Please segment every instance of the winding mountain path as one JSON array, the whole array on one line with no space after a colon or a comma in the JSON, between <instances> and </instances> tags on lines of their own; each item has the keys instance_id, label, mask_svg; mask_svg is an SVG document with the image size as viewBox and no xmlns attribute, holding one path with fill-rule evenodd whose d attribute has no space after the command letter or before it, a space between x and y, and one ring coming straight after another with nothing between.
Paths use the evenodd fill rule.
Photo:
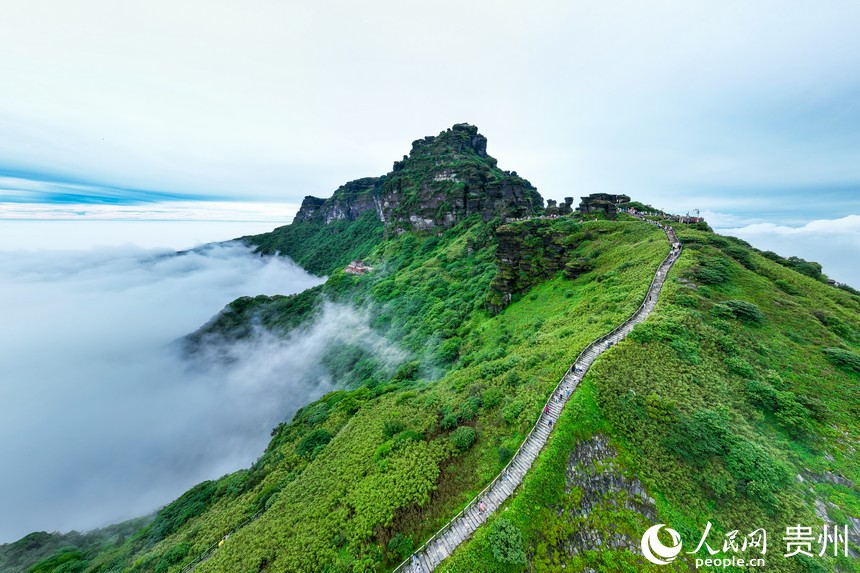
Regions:
<instances>
[{"instance_id":1,"label":"winding mountain path","mask_svg":"<svg viewBox=\"0 0 860 573\"><path fill-rule=\"evenodd\" d=\"M393 573L430 573L481 525L497 509L511 496L545 445L552 430L552 423L557 420L567 401L595 359L604 351L627 336L635 325L645 320L654 308L669 270L680 255L681 247L671 227L660 227L664 229L671 246L670 253L659 266L642 304L628 319L609 333L590 343L581 353L560 381L547 402L544 410L520 447L506 466L466 507L436 533L415 552L395 569Z\"/></svg>"}]
</instances>

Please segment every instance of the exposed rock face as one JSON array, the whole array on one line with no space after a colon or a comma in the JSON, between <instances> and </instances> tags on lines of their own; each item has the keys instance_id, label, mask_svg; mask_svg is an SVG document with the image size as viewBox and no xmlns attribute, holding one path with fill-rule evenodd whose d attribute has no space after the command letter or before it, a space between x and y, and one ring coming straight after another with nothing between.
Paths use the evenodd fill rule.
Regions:
<instances>
[{"instance_id":1,"label":"exposed rock face","mask_svg":"<svg viewBox=\"0 0 860 573\"><path fill-rule=\"evenodd\" d=\"M503 171L496 167L496 160L487 154L487 139L475 127L467 124L458 124L438 135L413 141L410 154L394 164L393 170L385 176L355 180L342 186L328 199L306 196L296 217L296 222L318 222L326 224L339 220L355 220L364 212L374 210L389 231L400 232L407 230L427 231L439 227L448 228L467 216L479 214L484 221L497 217L520 217L542 211L543 200L532 185L514 172Z\"/></svg>"},{"instance_id":2,"label":"exposed rock face","mask_svg":"<svg viewBox=\"0 0 860 573\"><path fill-rule=\"evenodd\" d=\"M577 510L570 512L569 517L578 524L559 550L571 556L586 550L621 549L639 553L639 539L631 537L630 533L617 530L610 532L598 526L600 519L592 520L592 513L598 513L624 511L636 514L649 524L655 523L656 517L655 501L648 496L638 478L628 475L616 464L617 452L609 446L608 440L600 434L579 443L569 456L566 471L567 484L565 492L569 493L575 488L579 488L581 495Z\"/></svg>"},{"instance_id":3,"label":"exposed rock face","mask_svg":"<svg viewBox=\"0 0 860 573\"><path fill-rule=\"evenodd\" d=\"M601 193L596 193L585 197L581 197L581 202L578 208L581 213L585 214L589 213L602 212L610 216L614 216L617 212L617 205L630 202L630 197L626 195L620 195Z\"/></svg>"},{"instance_id":4,"label":"exposed rock face","mask_svg":"<svg viewBox=\"0 0 860 573\"><path fill-rule=\"evenodd\" d=\"M589 263L575 254L582 241L593 238L590 233L582 231L579 225L573 221L558 220L554 222L544 219L533 219L500 226L496 229L497 244L496 259L497 272L487 297L488 308L493 312L499 312L516 296L563 269L567 278L573 279L590 269ZM555 201L549 200L548 213Z\"/></svg>"},{"instance_id":5,"label":"exposed rock face","mask_svg":"<svg viewBox=\"0 0 860 573\"><path fill-rule=\"evenodd\" d=\"M368 177L348 182L337 189L331 198L323 199L311 196L306 196L295 218L297 222L310 222L315 221L327 224L337 220L357 220L364 211L375 210L381 214L381 203L379 197L384 181L384 177Z\"/></svg>"},{"instance_id":6,"label":"exposed rock face","mask_svg":"<svg viewBox=\"0 0 860 573\"><path fill-rule=\"evenodd\" d=\"M567 215L573 212L572 206L573 198L571 197L566 197L563 202L559 203L556 201L551 199L547 199L547 203L546 214L551 216L560 215Z\"/></svg>"}]
</instances>

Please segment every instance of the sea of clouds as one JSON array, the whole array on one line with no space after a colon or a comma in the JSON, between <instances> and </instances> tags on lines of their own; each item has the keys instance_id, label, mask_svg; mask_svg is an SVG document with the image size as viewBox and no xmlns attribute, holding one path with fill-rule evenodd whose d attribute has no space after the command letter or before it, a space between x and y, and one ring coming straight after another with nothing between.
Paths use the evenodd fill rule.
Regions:
<instances>
[{"instance_id":1,"label":"sea of clouds","mask_svg":"<svg viewBox=\"0 0 860 573\"><path fill-rule=\"evenodd\" d=\"M258 257L240 244L230 243L182 253L127 248L100 248L83 251L0 252L0 461L0 544L37 530L83 530L147 513L177 497L191 485L249 465L265 448L272 426L291 417L297 409L337 386L320 366L322 354L333 342L359 342L395 361L399 355L368 328L365 314L342 306L326 304L309 326L284 338L262 333L211 353L231 356L231 361L189 361L176 341L199 327L234 298L245 295L295 293L322 282L284 258Z\"/></svg>"}]
</instances>

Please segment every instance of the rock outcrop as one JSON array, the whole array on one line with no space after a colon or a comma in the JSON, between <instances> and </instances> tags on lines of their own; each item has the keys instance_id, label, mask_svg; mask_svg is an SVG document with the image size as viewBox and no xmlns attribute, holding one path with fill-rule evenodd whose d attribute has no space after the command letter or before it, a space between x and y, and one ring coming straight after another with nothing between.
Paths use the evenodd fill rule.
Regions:
<instances>
[{"instance_id":1,"label":"rock outcrop","mask_svg":"<svg viewBox=\"0 0 860 573\"><path fill-rule=\"evenodd\" d=\"M474 125L457 124L437 136L430 136L414 141L409 155L394 163L393 170L384 176L359 179L340 186L328 200L310 196L305 198L295 220L300 223L316 222L326 224L341 220L357 220L364 212L374 210L389 232L402 232L408 230L428 231L439 227L446 228L471 215L478 215L486 221L496 217L522 217L543 211L543 200L531 183L512 172L499 170L494 159L487 154L487 141Z\"/></svg>"},{"instance_id":2,"label":"rock outcrop","mask_svg":"<svg viewBox=\"0 0 860 573\"><path fill-rule=\"evenodd\" d=\"M572 219L532 219L499 226L496 230L497 243L496 260L497 273L492 282L487 298L487 306L491 312L499 312L512 301L515 296L525 292L534 285L538 284L559 271L564 271L566 278L573 279L592 268L590 262L576 253L582 242L594 239L590 232L585 231Z\"/></svg>"},{"instance_id":3,"label":"rock outcrop","mask_svg":"<svg viewBox=\"0 0 860 573\"><path fill-rule=\"evenodd\" d=\"M584 214L591 213L603 213L609 216L613 216L617 214L617 205L623 205L630 202L630 197L626 195L621 195L601 193L597 193L587 196L581 197L581 202L578 208L580 212Z\"/></svg>"},{"instance_id":4,"label":"rock outcrop","mask_svg":"<svg viewBox=\"0 0 860 573\"><path fill-rule=\"evenodd\" d=\"M577 524L572 533L558 549L571 556L587 550L627 550L638 552L639 538L634 538L631 532L617 528L611 531L599 526L601 520L594 514L625 512L633 517L638 516L649 524L656 520L655 501L648 496L638 478L629 475L616 463L617 453L609 444L607 438L599 434L579 443L569 455L566 470L566 493L570 494L575 487L580 492L578 507L567 516Z\"/></svg>"},{"instance_id":5,"label":"rock outcrop","mask_svg":"<svg viewBox=\"0 0 860 573\"><path fill-rule=\"evenodd\" d=\"M365 211L374 210L381 214L381 207L380 196L385 177L369 177L348 182L337 189L329 200L306 195L300 209L295 218L296 222L320 222L326 224L339 220L353 221L358 219Z\"/></svg>"}]
</instances>

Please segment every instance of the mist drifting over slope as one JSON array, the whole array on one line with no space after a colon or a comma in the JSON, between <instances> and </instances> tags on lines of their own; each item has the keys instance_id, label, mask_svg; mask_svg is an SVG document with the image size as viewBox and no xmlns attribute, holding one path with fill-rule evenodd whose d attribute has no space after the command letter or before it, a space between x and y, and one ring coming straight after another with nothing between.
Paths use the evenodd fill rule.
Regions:
<instances>
[{"instance_id":1,"label":"mist drifting over slope","mask_svg":"<svg viewBox=\"0 0 860 573\"><path fill-rule=\"evenodd\" d=\"M0 365L0 461L0 542L10 541L34 530L86 529L149 512L175 498L193 484L248 465L263 452L273 425L292 416L296 409L331 389L333 383L319 366L323 350L335 341L361 340L372 349L397 354L371 333L363 315L344 307L326 305L311 326L283 339L262 332L228 348L207 349L232 358L231 362L186 361L176 340L200 326L232 299L244 295L295 293L322 282L285 259L254 256L240 244L224 244L181 254L125 248L74 252L0 253Z\"/></svg>"}]
</instances>

